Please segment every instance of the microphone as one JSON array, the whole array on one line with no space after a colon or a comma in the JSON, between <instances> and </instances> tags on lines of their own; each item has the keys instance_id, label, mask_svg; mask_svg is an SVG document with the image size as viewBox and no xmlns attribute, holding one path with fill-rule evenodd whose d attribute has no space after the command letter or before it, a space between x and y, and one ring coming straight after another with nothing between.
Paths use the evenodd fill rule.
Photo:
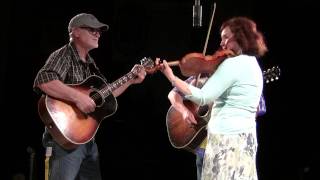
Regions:
<instances>
[{"instance_id":1,"label":"microphone","mask_svg":"<svg viewBox=\"0 0 320 180\"><path fill-rule=\"evenodd\" d=\"M193 6L193 27L202 27L202 6L200 4L200 0L195 0L195 4Z\"/></svg>"}]
</instances>

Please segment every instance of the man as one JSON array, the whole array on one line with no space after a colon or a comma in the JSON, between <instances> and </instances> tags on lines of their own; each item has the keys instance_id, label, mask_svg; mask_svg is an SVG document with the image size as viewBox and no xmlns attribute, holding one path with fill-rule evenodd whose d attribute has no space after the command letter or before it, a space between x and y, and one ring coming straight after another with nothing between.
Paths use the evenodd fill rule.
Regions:
<instances>
[{"instance_id":1,"label":"man","mask_svg":"<svg viewBox=\"0 0 320 180\"><path fill-rule=\"evenodd\" d=\"M70 21L68 27L70 42L52 53L47 60L45 64L39 71L34 81L34 90L45 94L51 97L71 103L84 114L91 115L98 107L93 97L74 88L69 84L80 84L89 77L96 76L100 77L105 82L107 82L95 63L94 59L90 56L89 51L98 47L100 37L104 31L108 30L109 26L99 21L93 14L82 13L73 17ZM53 149L52 156L50 160L49 180L68 180L81 179L100 180L101 176L99 164L99 157L97 145L93 138L88 142L80 145L75 148L69 149L64 148L62 144L57 142L55 138L52 138L48 131L46 127L43 138L44 145L48 145L49 141ZM141 65L135 65L131 72L134 76L122 82L121 86L115 89L111 92L114 97L121 95L130 85L140 83L144 80L146 73L144 69Z\"/></svg>"}]
</instances>

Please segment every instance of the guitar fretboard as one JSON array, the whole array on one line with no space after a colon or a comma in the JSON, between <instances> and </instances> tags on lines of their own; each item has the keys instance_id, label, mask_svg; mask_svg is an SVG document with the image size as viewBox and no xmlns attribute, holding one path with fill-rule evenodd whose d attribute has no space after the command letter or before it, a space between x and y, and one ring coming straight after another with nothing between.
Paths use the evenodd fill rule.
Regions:
<instances>
[{"instance_id":1,"label":"guitar fretboard","mask_svg":"<svg viewBox=\"0 0 320 180\"><path fill-rule=\"evenodd\" d=\"M135 68L131 71L125 75L121 77L115 81L113 83L109 84L100 90L101 94L105 97L109 96L111 92L112 92L120 87L124 84L128 82L130 80L136 77L135 73L139 72L141 69L141 67L137 66L139 67Z\"/></svg>"}]
</instances>

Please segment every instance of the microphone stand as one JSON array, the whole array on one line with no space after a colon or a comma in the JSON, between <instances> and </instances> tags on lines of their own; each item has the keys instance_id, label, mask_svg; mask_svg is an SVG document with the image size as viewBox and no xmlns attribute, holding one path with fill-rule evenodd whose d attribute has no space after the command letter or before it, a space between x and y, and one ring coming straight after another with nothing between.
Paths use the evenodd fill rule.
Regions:
<instances>
[{"instance_id":1,"label":"microphone stand","mask_svg":"<svg viewBox=\"0 0 320 180\"><path fill-rule=\"evenodd\" d=\"M32 180L34 176L33 177L33 173L34 163L35 153L34 149L29 146L27 149L27 151L30 155L30 157L29 164L30 162L29 169L29 180Z\"/></svg>"}]
</instances>

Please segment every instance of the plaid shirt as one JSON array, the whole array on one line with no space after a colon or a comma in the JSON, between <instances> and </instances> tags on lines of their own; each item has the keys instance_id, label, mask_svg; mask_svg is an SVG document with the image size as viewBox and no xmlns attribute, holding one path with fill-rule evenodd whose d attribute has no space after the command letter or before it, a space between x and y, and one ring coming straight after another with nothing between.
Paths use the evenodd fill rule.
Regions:
<instances>
[{"instance_id":1,"label":"plaid shirt","mask_svg":"<svg viewBox=\"0 0 320 180\"><path fill-rule=\"evenodd\" d=\"M52 53L49 57L44 65L39 71L34 81L33 87L35 92L41 92L37 85L48 82L54 80L59 80L66 84L78 84L91 75L96 74L103 77L95 63L92 57L89 55L85 58L87 59L86 63L81 60L73 43L69 43Z\"/></svg>"}]
</instances>

